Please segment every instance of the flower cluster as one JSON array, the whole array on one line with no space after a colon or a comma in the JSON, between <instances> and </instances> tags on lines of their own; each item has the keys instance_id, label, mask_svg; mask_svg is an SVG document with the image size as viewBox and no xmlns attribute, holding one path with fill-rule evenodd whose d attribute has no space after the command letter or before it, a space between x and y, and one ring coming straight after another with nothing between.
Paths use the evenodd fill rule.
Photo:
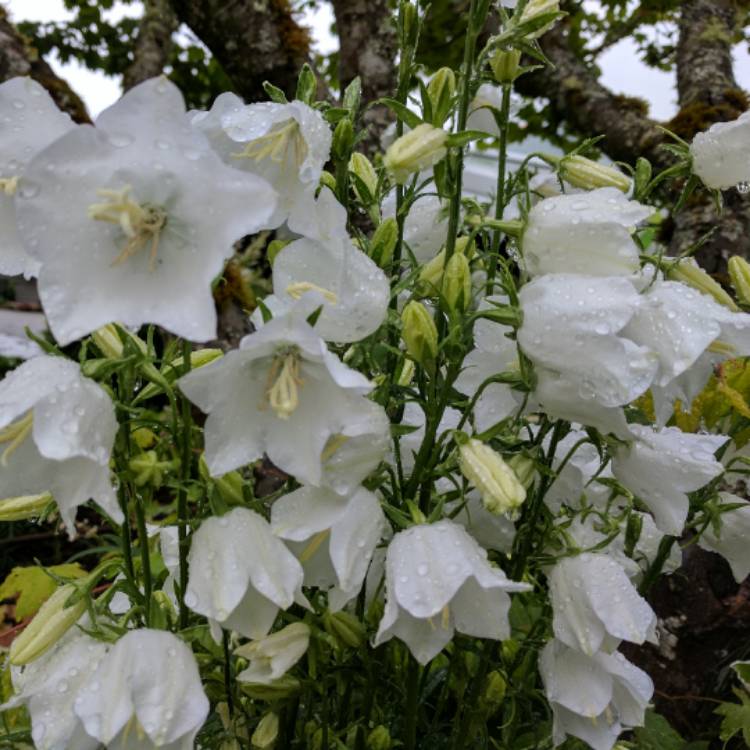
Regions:
<instances>
[{"instance_id":1,"label":"flower cluster","mask_svg":"<svg viewBox=\"0 0 750 750\"><path fill-rule=\"evenodd\" d=\"M491 205L463 197L458 180L464 146L485 133L465 130L471 100L490 113L505 148L511 85L521 54L559 15L556 2L531 1L514 13L501 10L506 25L481 56L488 70L439 71L425 89L420 116L396 101L397 136L384 155L353 153L360 94L355 81L338 109L313 101L310 70L302 71L297 99L247 105L234 94L221 95L208 112L187 112L180 91L163 77L132 88L92 125L73 126L36 84L19 78L0 85L0 114L35 117L3 151L0 204L5 249L0 270L35 275L53 339L38 342L46 351L11 370L0 383L0 520L60 519L72 537L79 529L75 511L89 501L120 543L85 577L62 581L9 651L14 694L3 710L28 709L35 748L150 748L331 747L416 748L419 717L427 713L425 749L449 730L455 747L469 747L483 727L516 724L543 746L575 736L596 750L612 750L623 730L642 725L654 685L619 649L622 643L658 642L657 619L645 596L656 577L680 567L679 540L686 532L728 559L738 581L750 571L744 540L750 506L720 484L747 440L750 408L721 372L750 354L750 315L689 258L667 258L643 226L661 215L643 189L634 200L628 175L574 154L553 161L564 190L548 198L530 191L526 167L509 176L500 160L499 193ZM228 264L238 266L247 335L226 351L193 347L219 337L215 294L229 279ZM711 149L732 149L745 128L740 121L695 139L693 164L710 189L734 184L739 176L711 173ZM716 379L739 416L695 426L676 418ZM410 75L409 26L417 16L402 9L403 75ZM740 300L750 272L732 263ZM551 709L551 723L538 709L540 685ZM263 247L271 272L248 261ZM484 28L479 17L469 19L469 37ZM512 202L520 219L502 220Z\"/></svg>"}]
</instances>

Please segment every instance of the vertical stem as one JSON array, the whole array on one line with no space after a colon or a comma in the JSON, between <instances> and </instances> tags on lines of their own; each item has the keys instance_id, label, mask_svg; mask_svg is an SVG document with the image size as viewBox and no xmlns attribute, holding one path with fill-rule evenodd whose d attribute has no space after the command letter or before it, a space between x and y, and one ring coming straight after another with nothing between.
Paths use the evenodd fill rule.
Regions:
<instances>
[{"instance_id":1,"label":"vertical stem","mask_svg":"<svg viewBox=\"0 0 750 750\"><path fill-rule=\"evenodd\" d=\"M419 690L419 685L420 665L409 652L408 658L409 662L407 680L407 698L405 712L404 746L406 750L415 750L416 746L417 721Z\"/></svg>"},{"instance_id":2,"label":"vertical stem","mask_svg":"<svg viewBox=\"0 0 750 750\"><path fill-rule=\"evenodd\" d=\"M231 663L229 645L229 632L223 629L223 642L224 664L224 679L228 710L230 721L233 717L234 711L234 702L232 690Z\"/></svg>"},{"instance_id":3,"label":"vertical stem","mask_svg":"<svg viewBox=\"0 0 750 750\"><path fill-rule=\"evenodd\" d=\"M188 612L185 602L185 593L187 585L188 575L187 559L189 550L188 525L187 489L186 485L191 475L191 435L192 423L190 402L182 395L182 429L181 482L178 494L178 507L179 563L179 600L180 628L187 628ZM191 367L191 346L189 342L183 341L183 374L189 372Z\"/></svg>"},{"instance_id":4,"label":"vertical stem","mask_svg":"<svg viewBox=\"0 0 750 750\"><path fill-rule=\"evenodd\" d=\"M124 562L125 562L126 574L131 584L135 585L135 578L132 553L131 534L129 519L129 511L127 498L124 486L121 484L118 490L118 496L119 502L124 518L121 528L121 540Z\"/></svg>"},{"instance_id":5,"label":"vertical stem","mask_svg":"<svg viewBox=\"0 0 750 750\"><path fill-rule=\"evenodd\" d=\"M474 67L477 38L484 22L483 18L481 24L477 23L476 14L477 0L471 0L469 12L469 17L462 69L461 86L457 122L458 132L465 130L467 121ZM451 199L445 259L446 264L453 254L459 225L462 190L463 148L456 149L452 162L452 177L454 181L454 191Z\"/></svg>"},{"instance_id":6,"label":"vertical stem","mask_svg":"<svg viewBox=\"0 0 750 750\"><path fill-rule=\"evenodd\" d=\"M509 129L511 93L511 84L503 84L501 111L500 116L494 115L499 131L499 146L495 209L495 220L502 220L506 204L506 193L505 189L507 161L507 149ZM494 280L501 243L502 233L500 229L495 229L493 237L492 250L487 277L487 294L491 295L493 291Z\"/></svg>"},{"instance_id":7,"label":"vertical stem","mask_svg":"<svg viewBox=\"0 0 750 750\"><path fill-rule=\"evenodd\" d=\"M141 498L136 496L134 503L141 556L144 585L144 603L145 621L146 627L150 627L150 614L152 587L152 580L149 551L148 537L145 520L145 515Z\"/></svg>"}]
</instances>

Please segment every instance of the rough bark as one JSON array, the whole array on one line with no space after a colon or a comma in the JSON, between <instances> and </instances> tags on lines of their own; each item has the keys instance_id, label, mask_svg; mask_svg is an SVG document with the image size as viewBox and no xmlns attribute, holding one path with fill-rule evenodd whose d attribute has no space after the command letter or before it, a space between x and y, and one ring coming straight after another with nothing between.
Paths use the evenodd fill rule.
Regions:
<instances>
[{"instance_id":1,"label":"rough bark","mask_svg":"<svg viewBox=\"0 0 750 750\"><path fill-rule=\"evenodd\" d=\"M141 82L162 73L167 62L173 45L172 36L178 25L176 16L168 0L146 0L137 38L135 44L133 62L125 72L123 78L123 87L126 91Z\"/></svg>"},{"instance_id":2,"label":"rough bark","mask_svg":"<svg viewBox=\"0 0 750 750\"><path fill-rule=\"evenodd\" d=\"M646 104L639 100L617 95L601 84L595 71L584 62L570 44L567 25L563 21L541 39L544 51L555 66L519 79L518 88L521 93L549 99L554 117L586 136L605 136L599 145L610 158L632 164L642 155L660 169L671 164L671 156L660 147L667 141L657 122L647 117ZM736 12L734 0L688 0L681 6L680 35L677 57L680 112L666 126L688 141L697 133L717 122L735 119L748 105L746 94L737 88L732 69L731 44ZM670 254L676 255L692 247L712 231L696 258L709 272L722 276L726 270L726 259L732 254L750 255L750 204L735 192L726 192L724 211L718 217L708 195L702 191L674 218L673 230L668 240Z\"/></svg>"},{"instance_id":3,"label":"rough bark","mask_svg":"<svg viewBox=\"0 0 750 750\"><path fill-rule=\"evenodd\" d=\"M267 100L262 84L267 80L282 89L289 96L294 95L298 74L303 64L310 59L310 38L308 30L296 24L289 0L170 0L180 21L186 23L207 46L234 84L239 94L248 101Z\"/></svg>"},{"instance_id":4,"label":"rough bark","mask_svg":"<svg viewBox=\"0 0 750 750\"><path fill-rule=\"evenodd\" d=\"M389 0L333 0L333 4L340 43L339 60L339 80L342 91L357 76L361 77L363 104L366 108L363 115L363 123L368 132L368 136L362 147L369 153L378 149L380 135L392 119L389 109L383 105L367 106L371 102L386 96L392 96L398 83L395 62L397 47L397 37Z\"/></svg>"},{"instance_id":5,"label":"rough bark","mask_svg":"<svg viewBox=\"0 0 750 750\"><path fill-rule=\"evenodd\" d=\"M47 89L59 107L68 113L77 122L90 122L90 118L83 102L64 80L57 76L45 60L41 58L28 39L19 33L8 17L7 11L0 5L0 81L19 76L29 76L37 81Z\"/></svg>"}]
</instances>

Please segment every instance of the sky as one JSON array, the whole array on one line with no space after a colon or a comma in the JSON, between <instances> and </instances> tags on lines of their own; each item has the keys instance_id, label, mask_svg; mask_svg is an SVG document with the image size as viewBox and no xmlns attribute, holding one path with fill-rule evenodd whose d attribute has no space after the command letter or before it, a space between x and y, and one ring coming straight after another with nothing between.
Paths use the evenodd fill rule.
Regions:
<instances>
[{"instance_id":1,"label":"sky","mask_svg":"<svg viewBox=\"0 0 750 750\"><path fill-rule=\"evenodd\" d=\"M624 40L601 55L598 62L602 70L602 82L615 92L647 99L651 106L651 116L663 121L671 119L677 111L674 75L650 69L638 60L634 44L629 40ZM91 113L95 115L115 101L120 95L119 81L87 70L75 61L62 66L56 59L48 60L59 75L63 76L84 99ZM62 0L4 0L14 20L60 21L71 17L71 13L65 10ZM323 54L337 48L337 39L331 34L332 12L329 4L325 3L316 11L307 11L303 17L303 24L311 26L317 49ZM735 73L740 87L750 91L750 58L746 46L737 46L735 50ZM139 14L138 3L127 6L117 3L110 13L113 18Z\"/></svg>"}]
</instances>

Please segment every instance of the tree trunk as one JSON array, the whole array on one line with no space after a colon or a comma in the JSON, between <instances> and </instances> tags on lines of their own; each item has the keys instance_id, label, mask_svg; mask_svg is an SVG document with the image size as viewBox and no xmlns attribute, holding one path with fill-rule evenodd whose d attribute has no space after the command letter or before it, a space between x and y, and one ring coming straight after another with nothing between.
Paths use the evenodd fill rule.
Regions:
<instances>
[{"instance_id":1,"label":"tree trunk","mask_svg":"<svg viewBox=\"0 0 750 750\"><path fill-rule=\"evenodd\" d=\"M369 155L379 149L380 136L392 119L389 109L383 105L371 105L376 99L393 95L397 85L397 74L395 64L397 40L393 16L388 0L333 0L333 4L340 43L339 60L339 80L342 91L357 76L361 78L363 104L366 108L363 114L363 123L369 134L362 146Z\"/></svg>"},{"instance_id":2,"label":"tree trunk","mask_svg":"<svg viewBox=\"0 0 750 750\"><path fill-rule=\"evenodd\" d=\"M232 81L240 95L248 101L266 100L262 82L267 80L281 89L290 97L294 94L299 71L310 55L310 38L308 30L297 24L288 0L237 0L230 2L223 0L170 0L179 20L187 24L207 46Z\"/></svg>"},{"instance_id":3,"label":"tree trunk","mask_svg":"<svg viewBox=\"0 0 750 750\"><path fill-rule=\"evenodd\" d=\"M138 37L135 43L133 62L125 72L123 78L123 87L125 91L150 78L160 75L168 61L173 44L172 35L178 24L169 0L146 0L144 11L139 27Z\"/></svg>"}]
</instances>

